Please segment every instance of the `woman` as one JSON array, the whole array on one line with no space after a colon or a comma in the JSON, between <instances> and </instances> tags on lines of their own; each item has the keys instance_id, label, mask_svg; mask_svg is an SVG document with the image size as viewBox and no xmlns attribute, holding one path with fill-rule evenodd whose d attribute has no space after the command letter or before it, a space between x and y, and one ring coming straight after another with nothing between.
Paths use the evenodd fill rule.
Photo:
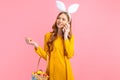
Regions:
<instances>
[{"instance_id":1,"label":"woman","mask_svg":"<svg viewBox=\"0 0 120 80\"><path fill-rule=\"evenodd\" d=\"M53 31L46 34L45 37L44 46L44 50L34 41L30 38L26 38L26 42L29 44L34 46L35 48L36 53L40 56L46 60L47 58L47 56L49 56L49 60L47 68L47 72L49 76L49 80L74 80L71 67L69 59L74 55L74 38L71 31L71 21L72 23L70 15L66 12L60 12L58 15L56 20L52 27Z\"/></svg>"}]
</instances>

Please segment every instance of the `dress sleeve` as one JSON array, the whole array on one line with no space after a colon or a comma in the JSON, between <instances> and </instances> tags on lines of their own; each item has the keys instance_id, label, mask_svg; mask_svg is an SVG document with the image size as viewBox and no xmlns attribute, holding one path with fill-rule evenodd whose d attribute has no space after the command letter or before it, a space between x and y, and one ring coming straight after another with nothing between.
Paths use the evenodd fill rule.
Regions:
<instances>
[{"instance_id":1,"label":"dress sleeve","mask_svg":"<svg viewBox=\"0 0 120 80\"><path fill-rule=\"evenodd\" d=\"M65 53L67 57L67 58L71 58L74 54L74 37L73 34L70 40L68 39L64 40L65 49L66 53Z\"/></svg>"},{"instance_id":2,"label":"dress sleeve","mask_svg":"<svg viewBox=\"0 0 120 80\"><path fill-rule=\"evenodd\" d=\"M47 33L44 37L44 49L42 49L39 45L36 49L35 47L35 52L40 56L46 60L47 60L47 54L48 56L47 52L48 54L48 48L47 43L49 39L50 35L50 33Z\"/></svg>"}]
</instances>

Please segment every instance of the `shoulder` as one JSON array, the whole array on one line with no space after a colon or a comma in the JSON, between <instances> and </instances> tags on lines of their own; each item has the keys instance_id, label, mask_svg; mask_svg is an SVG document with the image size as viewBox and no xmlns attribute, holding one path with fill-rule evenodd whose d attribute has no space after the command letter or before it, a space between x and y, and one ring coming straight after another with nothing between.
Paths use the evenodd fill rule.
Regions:
<instances>
[{"instance_id":1,"label":"shoulder","mask_svg":"<svg viewBox=\"0 0 120 80\"><path fill-rule=\"evenodd\" d=\"M45 38L48 38L46 39L50 38L50 37L52 33L50 32L49 32L45 34Z\"/></svg>"},{"instance_id":2,"label":"shoulder","mask_svg":"<svg viewBox=\"0 0 120 80\"><path fill-rule=\"evenodd\" d=\"M74 39L74 35L72 33L71 38L72 39Z\"/></svg>"},{"instance_id":3,"label":"shoulder","mask_svg":"<svg viewBox=\"0 0 120 80\"><path fill-rule=\"evenodd\" d=\"M70 40L70 41L74 41L74 35L72 33Z\"/></svg>"},{"instance_id":4,"label":"shoulder","mask_svg":"<svg viewBox=\"0 0 120 80\"><path fill-rule=\"evenodd\" d=\"M49 36L53 33L49 32L45 34L45 36Z\"/></svg>"},{"instance_id":5,"label":"shoulder","mask_svg":"<svg viewBox=\"0 0 120 80\"><path fill-rule=\"evenodd\" d=\"M71 37L74 37L74 34L72 34Z\"/></svg>"}]
</instances>

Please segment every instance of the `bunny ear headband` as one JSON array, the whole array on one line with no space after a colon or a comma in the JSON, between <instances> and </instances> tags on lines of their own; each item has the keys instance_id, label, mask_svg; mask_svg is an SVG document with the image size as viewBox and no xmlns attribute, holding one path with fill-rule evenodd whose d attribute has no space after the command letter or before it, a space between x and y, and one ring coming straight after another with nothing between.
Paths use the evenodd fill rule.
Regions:
<instances>
[{"instance_id":1,"label":"bunny ear headband","mask_svg":"<svg viewBox=\"0 0 120 80\"><path fill-rule=\"evenodd\" d=\"M60 11L67 12L71 19L71 15L69 14L74 13L78 10L79 7L79 4L73 4L69 6L67 10L66 11L66 6L65 5L62 1L58 1L58 0L56 2L57 7Z\"/></svg>"}]
</instances>

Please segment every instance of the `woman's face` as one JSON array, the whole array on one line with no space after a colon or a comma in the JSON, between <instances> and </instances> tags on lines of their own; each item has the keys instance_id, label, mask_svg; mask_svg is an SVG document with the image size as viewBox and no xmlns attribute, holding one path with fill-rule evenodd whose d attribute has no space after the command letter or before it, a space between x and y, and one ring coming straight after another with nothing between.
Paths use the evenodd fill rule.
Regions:
<instances>
[{"instance_id":1,"label":"woman's face","mask_svg":"<svg viewBox=\"0 0 120 80\"><path fill-rule=\"evenodd\" d=\"M65 25L66 24L68 23L68 19L66 14L63 13L59 16L58 17L56 21L57 27L59 28L63 28Z\"/></svg>"}]
</instances>

